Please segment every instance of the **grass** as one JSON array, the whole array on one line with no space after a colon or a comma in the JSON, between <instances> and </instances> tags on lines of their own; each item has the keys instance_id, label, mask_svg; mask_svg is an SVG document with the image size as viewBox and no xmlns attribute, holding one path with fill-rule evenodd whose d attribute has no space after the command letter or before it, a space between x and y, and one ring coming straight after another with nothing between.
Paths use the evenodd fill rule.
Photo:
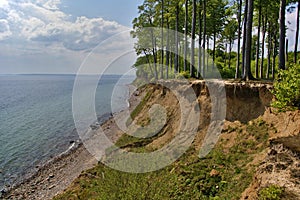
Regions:
<instances>
[{"instance_id":1,"label":"grass","mask_svg":"<svg viewBox=\"0 0 300 200\"><path fill-rule=\"evenodd\" d=\"M260 190L259 195L259 200L278 200L282 199L282 198L284 194L284 188L274 185L270 185L269 187L263 188L264 189Z\"/></svg>"},{"instance_id":2,"label":"grass","mask_svg":"<svg viewBox=\"0 0 300 200\"><path fill-rule=\"evenodd\" d=\"M100 164L94 168L83 173L66 192L54 198L55 200L72 199L127 199L174 199L201 199L205 200L216 199L239 199L242 193L251 183L255 167L249 164L257 154L261 152L267 146L268 132L268 127L263 121L259 120L236 131L237 136L235 140L234 145L225 151L226 141L219 142L217 146L204 159L199 159L197 151L192 147L177 161L171 165L161 170L149 173L141 174L133 174L117 171ZM127 136L118 141L119 146L137 143L136 139ZM143 147L131 145L133 151ZM138 139L140 146L143 139ZM145 144L149 141L144 139ZM229 132L234 131L231 128Z\"/></svg>"}]
</instances>

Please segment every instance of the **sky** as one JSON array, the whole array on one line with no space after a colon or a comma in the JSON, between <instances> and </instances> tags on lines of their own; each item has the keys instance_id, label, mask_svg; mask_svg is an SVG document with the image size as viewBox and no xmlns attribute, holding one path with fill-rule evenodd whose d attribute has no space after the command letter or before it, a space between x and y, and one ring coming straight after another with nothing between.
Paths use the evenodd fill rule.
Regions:
<instances>
[{"instance_id":1,"label":"sky","mask_svg":"<svg viewBox=\"0 0 300 200\"><path fill-rule=\"evenodd\" d=\"M129 35L132 19L138 15L137 10L138 5L142 4L143 0L31 0L0 0L0 74L30 74L34 73L43 74L75 74L79 72L88 73L102 73L107 68L109 73L126 73L134 63L136 56L133 50L134 41ZM288 29L287 34L290 46L289 49L293 50L295 27L295 12L287 14Z\"/></svg>"},{"instance_id":2,"label":"sky","mask_svg":"<svg viewBox=\"0 0 300 200\"><path fill-rule=\"evenodd\" d=\"M78 72L79 68L89 66L88 73L99 72L99 68L104 68L112 62L119 64L121 63L130 68L135 57L133 53L127 54L127 62L122 54L133 50L133 45L134 41L130 38L129 32L133 18L137 16L137 6L141 4L143 0L114 0L110 1L106 0L0 0L0 74L29 74L33 73L44 74L74 74ZM110 73L117 73L114 70ZM118 62L115 60L123 60Z\"/></svg>"}]
</instances>

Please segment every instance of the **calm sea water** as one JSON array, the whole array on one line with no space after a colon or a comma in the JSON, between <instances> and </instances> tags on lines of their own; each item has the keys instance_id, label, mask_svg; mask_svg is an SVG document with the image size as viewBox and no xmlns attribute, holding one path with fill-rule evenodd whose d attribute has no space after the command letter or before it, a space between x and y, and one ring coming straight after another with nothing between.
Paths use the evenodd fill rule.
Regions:
<instances>
[{"instance_id":1,"label":"calm sea water","mask_svg":"<svg viewBox=\"0 0 300 200\"><path fill-rule=\"evenodd\" d=\"M72 93L75 76L69 75L0 75L0 189L6 185L10 185L18 181L35 167L67 150L70 145L70 141L77 141L79 138L75 130L74 132L75 127L72 115ZM121 76L103 76L98 84L95 101L95 109L98 117L111 112L111 95L114 88ZM128 97L128 87L125 83L130 83L135 77L127 77L128 80L122 81L122 85L118 87L123 98L119 100L124 103Z\"/></svg>"}]
</instances>

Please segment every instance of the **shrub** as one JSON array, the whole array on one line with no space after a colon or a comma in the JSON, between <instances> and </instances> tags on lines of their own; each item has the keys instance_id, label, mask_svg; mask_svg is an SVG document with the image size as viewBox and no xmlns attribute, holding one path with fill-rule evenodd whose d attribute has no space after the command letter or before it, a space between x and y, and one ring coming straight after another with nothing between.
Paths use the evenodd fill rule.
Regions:
<instances>
[{"instance_id":1,"label":"shrub","mask_svg":"<svg viewBox=\"0 0 300 200\"><path fill-rule=\"evenodd\" d=\"M293 65L287 70L280 70L279 73L278 77L274 85L273 95L274 94L277 100L272 103L273 107L277 108L281 111L294 110L298 108L299 110L300 106L300 65Z\"/></svg>"},{"instance_id":2,"label":"shrub","mask_svg":"<svg viewBox=\"0 0 300 200\"><path fill-rule=\"evenodd\" d=\"M190 73L187 71L184 71L180 72L180 73L176 75L176 79L189 79L190 77Z\"/></svg>"},{"instance_id":3,"label":"shrub","mask_svg":"<svg viewBox=\"0 0 300 200\"><path fill-rule=\"evenodd\" d=\"M284 189L280 187L275 185L272 185L266 188L262 188L264 189L260 190L259 195L259 200L280 200L282 197L284 190Z\"/></svg>"}]
</instances>

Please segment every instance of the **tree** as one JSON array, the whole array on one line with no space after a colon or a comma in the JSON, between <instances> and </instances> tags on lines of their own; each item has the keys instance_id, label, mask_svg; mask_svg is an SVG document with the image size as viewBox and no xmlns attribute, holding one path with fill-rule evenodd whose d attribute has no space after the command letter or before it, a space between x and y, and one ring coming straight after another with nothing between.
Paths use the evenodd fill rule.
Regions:
<instances>
[{"instance_id":1,"label":"tree","mask_svg":"<svg viewBox=\"0 0 300 200\"><path fill-rule=\"evenodd\" d=\"M156 24L154 23L155 15L156 11L155 10L156 3L152 0L145 0L143 4L144 5L139 6L138 8L139 16L133 20L133 30L131 33L134 38L138 38L138 40L136 44L135 45L135 49L137 53L137 55L142 55L140 54L144 53L150 66L151 66L151 60L153 57L153 61L154 75L155 79L158 79L157 58L157 40L151 27L155 27ZM148 30L144 30L145 27L150 27L150 31ZM152 57L150 58L149 54L152 54ZM147 47L152 47L150 48L145 48ZM150 37L150 42L149 40Z\"/></svg>"},{"instance_id":2,"label":"tree","mask_svg":"<svg viewBox=\"0 0 300 200\"><path fill-rule=\"evenodd\" d=\"M207 25L207 20L206 16L207 14L206 10L207 0L203 0L202 4L203 8L203 42L202 49L203 47L202 62L202 76L205 77L205 72L206 60L205 62L206 54L206 42L207 32L207 28L206 23Z\"/></svg>"},{"instance_id":3,"label":"tree","mask_svg":"<svg viewBox=\"0 0 300 200\"><path fill-rule=\"evenodd\" d=\"M249 80L253 79L253 77L251 71L251 54L252 38L252 34L253 16L253 7L254 3L253 0L248 0L248 5L247 18L246 31L245 35L246 39L245 49L245 53L244 64L245 62L243 78L245 80Z\"/></svg>"},{"instance_id":4,"label":"tree","mask_svg":"<svg viewBox=\"0 0 300 200\"><path fill-rule=\"evenodd\" d=\"M241 21L242 11L242 0L238 0L238 12L237 16L238 20L238 37L237 41L238 39L237 52L238 50L237 54L237 58L236 69L235 78L239 78L239 74L240 60L240 56L241 42L241 38L242 30L241 23L242 19Z\"/></svg>"},{"instance_id":5,"label":"tree","mask_svg":"<svg viewBox=\"0 0 300 200\"><path fill-rule=\"evenodd\" d=\"M298 0L298 5L296 17L297 17L296 22L296 28L295 41L294 56L294 63L297 63L298 46L299 32L299 28L300 22L299 24L300 19L299 21L300 6L300 0Z\"/></svg>"},{"instance_id":6,"label":"tree","mask_svg":"<svg viewBox=\"0 0 300 200\"><path fill-rule=\"evenodd\" d=\"M198 63L197 78L200 78L201 77L201 73L202 57L202 46L201 48L202 40L202 28L203 30L202 24L203 26L202 21L203 23L202 11L201 7L202 5L202 1L200 0L199 3L199 9L198 13L199 17L198 15L199 20L198 18L199 24L198 22L199 28L198 26L199 31L198 36L199 34L198 47L199 45L198 56Z\"/></svg>"},{"instance_id":7,"label":"tree","mask_svg":"<svg viewBox=\"0 0 300 200\"><path fill-rule=\"evenodd\" d=\"M247 30L248 14L248 10L249 0L245 0L244 16L243 33L243 37L242 54L242 76L244 76L244 71L246 63L245 62L246 46L246 34Z\"/></svg>"},{"instance_id":8,"label":"tree","mask_svg":"<svg viewBox=\"0 0 300 200\"><path fill-rule=\"evenodd\" d=\"M160 74L162 80L164 78L163 71L164 67L163 69L164 63L164 0L161 0L161 76Z\"/></svg>"},{"instance_id":9,"label":"tree","mask_svg":"<svg viewBox=\"0 0 300 200\"><path fill-rule=\"evenodd\" d=\"M192 37L191 46L191 56L190 71L190 75L191 77L195 77L195 72L194 68L195 64L195 42L196 36L195 38L196 30L196 23L197 9L196 0L193 0L193 6L192 10L193 8L192 23L192 29L191 33Z\"/></svg>"},{"instance_id":10,"label":"tree","mask_svg":"<svg viewBox=\"0 0 300 200\"><path fill-rule=\"evenodd\" d=\"M266 31L267 27L266 28L267 24L267 15L264 15L262 19L262 46L261 53L262 51L261 55L262 53L261 57L262 57L260 64L260 78L263 78L263 74L264 62L265 46Z\"/></svg>"},{"instance_id":11,"label":"tree","mask_svg":"<svg viewBox=\"0 0 300 200\"><path fill-rule=\"evenodd\" d=\"M185 37L184 52L184 71L187 71L187 59L188 43L188 37L187 39L188 31L188 15L189 17L188 9L189 11L188 6L189 6L188 1L189 0L185 0L185 20L184 33Z\"/></svg>"},{"instance_id":12,"label":"tree","mask_svg":"<svg viewBox=\"0 0 300 200\"><path fill-rule=\"evenodd\" d=\"M280 31L279 48L279 69L285 69L285 37L286 31L285 20L285 16L286 0L280 0L280 13L279 17L280 23Z\"/></svg>"},{"instance_id":13,"label":"tree","mask_svg":"<svg viewBox=\"0 0 300 200\"><path fill-rule=\"evenodd\" d=\"M179 72L179 51L178 47L179 43L179 37L178 33L179 29L179 14L180 10L179 9L179 3L177 0L175 3L175 11L176 15L175 26L175 55L174 72L175 74Z\"/></svg>"},{"instance_id":14,"label":"tree","mask_svg":"<svg viewBox=\"0 0 300 200\"><path fill-rule=\"evenodd\" d=\"M259 70L258 71L259 67L259 62L260 46L260 39L261 29L262 13L262 0L259 0L258 7L258 31L256 51L256 55L255 70L255 75L257 79L259 76L259 72L258 74ZM262 58L263 60L263 57Z\"/></svg>"},{"instance_id":15,"label":"tree","mask_svg":"<svg viewBox=\"0 0 300 200\"><path fill-rule=\"evenodd\" d=\"M230 19L225 26L223 33L223 37L224 37L227 45L228 42L229 46L229 60L228 67L231 68L231 55L233 47L234 42L237 38L235 37L237 36L236 34L238 27L237 21L234 19Z\"/></svg>"}]
</instances>

